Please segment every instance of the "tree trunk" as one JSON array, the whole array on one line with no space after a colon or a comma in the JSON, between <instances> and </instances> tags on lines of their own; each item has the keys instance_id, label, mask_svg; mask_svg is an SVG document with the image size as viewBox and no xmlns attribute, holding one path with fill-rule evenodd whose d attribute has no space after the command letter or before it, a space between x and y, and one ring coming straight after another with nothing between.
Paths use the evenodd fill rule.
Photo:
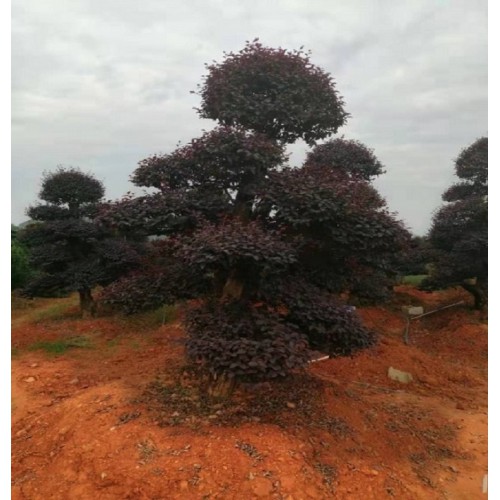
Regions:
<instances>
[{"instance_id":1,"label":"tree trunk","mask_svg":"<svg viewBox=\"0 0 500 500\"><path fill-rule=\"evenodd\" d=\"M243 292L244 284L237 276L237 272L234 268L231 272L224 285L222 292L221 300L223 301L228 299L231 300L239 300L241 297Z\"/></svg>"},{"instance_id":2,"label":"tree trunk","mask_svg":"<svg viewBox=\"0 0 500 500\"><path fill-rule=\"evenodd\" d=\"M255 186L258 177L255 173L247 172L242 179L235 200L234 215L246 224L250 221L252 212L252 205L255 198Z\"/></svg>"},{"instance_id":3,"label":"tree trunk","mask_svg":"<svg viewBox=\"0 0 500 500\"><path fill-rule=\"evenodd\" d=\"M469 282L465 281L461 283L462 287L471 294L473 295L474 299L474 308L478 310L482 310L486 304L486 293L482 288L479 283L473 284Z\"/></svg>"},{"instance_id":4,"label":"tree trunk","mask_svg":"<svg viewBox=\"0 0 500 500\"><path fill-rule=\"evenodd\" d=\"M236 382L234 378L230 378L226 375L212 376L208 385L207 392L209 397L215 399L226 399L230 397L236 386Z\"/></svg>"},{"instance_id":5,"label":"tree trunk","mask_svg":"<svg viewBox=\"0 0 500 500\"><path fill-rule=\"evenodd\" d=\"M96 304L92 296L90 288L84 288L79 290L78 289L80 300L80 306L82 314L82 318L94 317L96 313Z\"/></svg>"}]
</instances>

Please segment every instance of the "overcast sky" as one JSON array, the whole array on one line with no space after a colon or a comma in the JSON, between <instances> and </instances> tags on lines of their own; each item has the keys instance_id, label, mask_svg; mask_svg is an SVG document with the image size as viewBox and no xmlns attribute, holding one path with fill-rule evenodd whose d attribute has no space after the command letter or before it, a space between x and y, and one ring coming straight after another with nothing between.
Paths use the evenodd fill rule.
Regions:
<instances>
[{"instance_id":1,"label":"overcast sky","mask_svg":"<svg viewBox=\"0 0 500 500\"><path fill-rule=\"evenodd\" d=\"M239 51L247 41L258 37L264 45L294 49L303 46L312 52L312 62L332 74L351 118L338 134L360 141L373 149L388 171L375 182L390 206L416 235L427 232L433 211L441 204L440 194L453 182L453 161L462 149L487 132L487 1L483 0L353 0L349 1L317 0L175 0L18 0L12 3L12 223L26 221L25 208L36 201L43 170L52 170L58 165L77 166L104 181L107 198L117 198L133 188L128 179L140 160L154 153L168 152L214 126L214 122L200 119L195 110L200 98L192 94L205 72L204 63L223 60L223 51ZM300 165L308 148L301 142L290 147L292 165Z\"/></svg>"}]
</instances>

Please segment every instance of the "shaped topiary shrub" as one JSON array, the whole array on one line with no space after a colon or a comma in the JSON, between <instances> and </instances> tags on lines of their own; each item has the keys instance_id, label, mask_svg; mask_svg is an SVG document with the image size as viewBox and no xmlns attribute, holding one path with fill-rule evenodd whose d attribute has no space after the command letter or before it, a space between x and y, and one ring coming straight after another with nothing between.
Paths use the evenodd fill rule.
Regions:
<instances>
[{"instance_id":1,"label":"shaped topiary shrub","mask_svg":"<svg viewBox=\"0 0 500 500\"><path fill-rule=\"evenodd\" d=\"M139 272L123 279L104 291L104 298L130 312L183 298L196 298L196 308L186 317L187 356L210 375L209 394L227 395L236 382L274 379L306 365L312 349L320 349L334 356L351 355L374 344L376 336L364 328L358 315L338 299L340 293L353 293L361 275L376 273L389 281L378 280L376 288L387 288L390 283L392 258L406 242L409 235L368 180L383 171L373 152L358 142L343 141L325 153L318 145L302 168L288 168L285 145L300 138L311 144L330 135L346 122L347 115L330 74L313 65L305 52L267 48L254 40L238 53L226 55L223 62L210 65L201 89L200 116L217 120L219 126L166 155L156 155L141 161L130 179L138 186L156 189L155 193L105 204L98 217L101 223L132 240L154 236L163 238L170 251L163 255L151 253Z\"/></svg>"}]
</instances>

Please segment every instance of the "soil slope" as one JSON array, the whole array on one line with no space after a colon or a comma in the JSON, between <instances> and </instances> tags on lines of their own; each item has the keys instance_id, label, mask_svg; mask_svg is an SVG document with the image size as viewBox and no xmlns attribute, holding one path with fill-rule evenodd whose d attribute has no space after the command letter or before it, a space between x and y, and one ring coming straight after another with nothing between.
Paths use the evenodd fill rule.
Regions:
<instances>
[{"instance_id":1,"label":"soil slope","mask_svg":"<svg viewBox=\"0 0 500 500\"><path fill-rule=\"evenodd\" d=\"M484 318L464 304L411 323L409 345L403 343L404 318L401 305L424 305L428 310L466 298L458 291L423 293L409 287L400 287L393 305L358 309L366 323L379 334L378 346L353 358L331 359L311 364L309 369L280 383L241 387L230 402L208 402L200 395L197 376L186 366L183 354L184 335L179 316L169 311L164 325L162 312L129 318L113 316L79 320L75 298L12 302L12 499L65 499L289 499L485 499L481 484L487 471L487 327ZM407 385L387 378L390 366L411 373L414 380Z\"/></svg>"}]
</instances>

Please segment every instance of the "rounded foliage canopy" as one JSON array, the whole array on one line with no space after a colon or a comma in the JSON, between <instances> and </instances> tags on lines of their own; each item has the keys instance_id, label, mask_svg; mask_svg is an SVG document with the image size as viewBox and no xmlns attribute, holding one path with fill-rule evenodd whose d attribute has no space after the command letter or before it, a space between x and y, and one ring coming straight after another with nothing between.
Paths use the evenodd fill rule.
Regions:
<instances>
[{"instance_id":1,"label":"rounded foliage canopy","mask_svg":"<svg viewBox=\"0 0 500 500\"><path fill-rule=\"evenodd\" d=\"M280 145L261 134L251 133L240 128L222 126L203 134L200 138L194 139L188 144L177 149L172 154L161 156L153 156L142 161L132 176L132 182L138 186L153 187L166 191L179 189L190 190L196 188L203 188L203 190L221 190L236 189L251 176L256 176L275 168L285 160L284 150Z\"/></svg>"},{"instance_id":2,"label":"rounded foliage canopy","mask_svg":"<svg viewBox=\"0 0 500 500\"><path fill-rule=\"evenodd\" d=\"M344 111L342 98L337 93L333 79L330 75L311 63L308 54L300 50L296 51L269 48L254 40L238 53L225 54L225 60L219 64L215 63L207 67L208 72L201 90L202 104L199 110L201 117L217 120L224 125L240 125L248 129L265 134L270 138L291 144L301 137L309 144L337 132L338 128L345 124L348 114Z\"/></svg>"},{"instance_id":3,"label":"rounded foliage canopy","mask_svg":"<svg viewBox=\"0 0 500 500\"><path fill-rule=\"evenodd\" d=\"M456 161L456 172L457 176L463 179L468 179L483 184L487 183L488 161L488 137L482 137L466 148L461 152Z\"/></svg>"},{"instance_id":4,"label":"rounded foliage canopy","mask_svg":"<svg viewBox=\"0 0 500 500\"><path fill-rule=\"evenodd\" d=\"M443 195L443 200L450 202L476 196L486 196L488 193L488 138L482 137L466 148L462 150L455 162L455 173L462 180L448 188Z\"/></svg>"},{"instance_id":5,"label":"rounded foliage canopy","mask_svg":"<svg viewBox=\"0 0 500 500\"><path fill-rule=\"evenodd\" d=\"M104 185L90 174L85 174L78 169L73 167L67 168L60 167L54 172L46 172L43 177L42 184L42 188L39 194L39 198L49 203L56 205L68 205L69 208L78 208L82 205L93 203L97 203L104 195Z\"/></svg>"},{"instance_id":6,"label":"rounded foliage canopy","mask_svg":"<svg viewBox=\"0 0 500 500\"><path fill-rule=\"evenodd\" d=\"M426 288L461 285L474 295L476 308L480 308L484 305L487 287L488 273L488 209L487 196L488 140L484 136L462 151L455 162L455 172L462 181L451 186L443 195L443 200L448 202L435 213L429 235L429 239L436 252L436 256L431 277L421 285ZM467 282L471 277L476 279L476 285Z\"/></svg>"},{"instance_id":7,"label":"rounded foliage canopy","mask_svg":"<svg viewBox=\"0 0 500 500\"><path fill-rule=\"evenodd\" d=\"M355 140L347 140L343 138L337 138L316 146L312 151L308 153L306 160L307 165L325 166L347 174L352 177L367 180L384 173L384 167L375 155L373 151L360 142Z\"/></svg>"}]
</instances>

